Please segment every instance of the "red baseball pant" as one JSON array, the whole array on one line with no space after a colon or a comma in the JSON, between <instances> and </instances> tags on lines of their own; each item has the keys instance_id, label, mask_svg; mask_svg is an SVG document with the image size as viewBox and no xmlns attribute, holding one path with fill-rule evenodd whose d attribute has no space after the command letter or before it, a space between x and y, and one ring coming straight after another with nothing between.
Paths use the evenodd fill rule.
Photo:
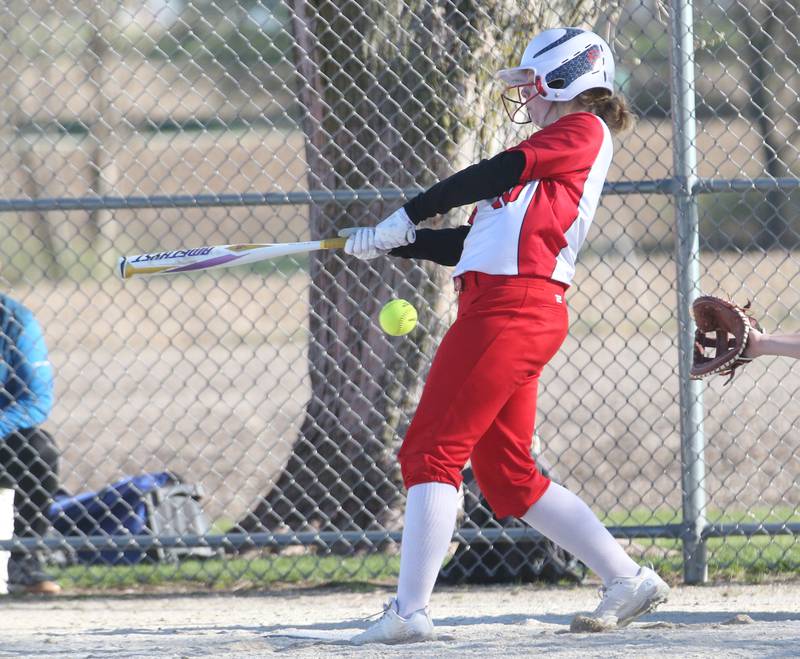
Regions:
<instances>
[{"instance_id":1,"label":"red baseball pant","mask_svg":"<svg viewBox=\"0 0 800 659\"><path fill-rule=\"evenodd\" d=\"M421 399L398 456L406 488L425 482L449 483L458 488L462 481L461 471L469 459L481 490L498 518L523 515L545 492L551 481L539 473L530 452L535 422L538 380L543 368L563 343L568 327L568 314L564 298L565 286L550 280L539 278L489 275L469 272L462 275L463 289L459 296L457 317L437 350Z\"/></svg>"}]
</instances>

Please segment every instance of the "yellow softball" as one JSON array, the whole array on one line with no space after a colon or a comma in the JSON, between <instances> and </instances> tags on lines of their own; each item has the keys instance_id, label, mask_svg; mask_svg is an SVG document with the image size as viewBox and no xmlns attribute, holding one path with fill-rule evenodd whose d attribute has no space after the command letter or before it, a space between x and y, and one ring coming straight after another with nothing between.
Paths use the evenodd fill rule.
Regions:
<instances>
[{"instance_id":1,"label":"yellow softball","mask_svg":"<svg viewBox=\"0 0 800 659\"><path fill-rule=\"evenodd\" d=\"M409 333L417 324L418 315L414 306L405 299L395 299L386 304L381 310L379 316L379 323L384 332L392 336L400 336Z\"/></svg>"}]
</instances>

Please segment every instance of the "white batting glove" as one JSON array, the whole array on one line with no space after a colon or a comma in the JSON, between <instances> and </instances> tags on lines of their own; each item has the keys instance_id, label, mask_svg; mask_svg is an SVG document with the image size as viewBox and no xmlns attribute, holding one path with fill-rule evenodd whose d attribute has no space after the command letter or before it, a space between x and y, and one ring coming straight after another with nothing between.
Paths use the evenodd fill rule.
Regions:
<instances>
[{"instance_id":1,"label":"white batting glove","mask_svg":"<svg viewBox=\"0 0 800 659\"><path fill-rule=\"evenodd\" d=\"M416 237L415 226L404 209L401 207L381 222L375 228L375 246L379 249L384 250L388 250L410 244L414 242Z\"/></svg>"},{"instance_id":2,"label":"white batting glove","mask_svg":"<svg viewBox=\"0 0 800 659\"><path fill-rule=\"evenodd\" d=\"M375 237L376 229L372 227L367 228L347 229L339 230L339 235L348 237L344 249L346 253L362 260L369 260L386 254L389 250L381 250L376 248L375 243Z\"/></svg>"}]
</instances>

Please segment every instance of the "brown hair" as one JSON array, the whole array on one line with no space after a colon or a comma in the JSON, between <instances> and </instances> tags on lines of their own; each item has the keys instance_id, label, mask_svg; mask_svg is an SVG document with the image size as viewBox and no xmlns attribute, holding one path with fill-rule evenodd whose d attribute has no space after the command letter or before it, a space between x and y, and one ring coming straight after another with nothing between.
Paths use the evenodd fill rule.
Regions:
<instances>
[{"instance_id":1,"label":"brown hair","mask_svg":"<svg viewBox=\"0 0 800 659\"><path fill-rule=\"evenodd\" d=\"M583 92L576 97L577 104L582 110L590 112L603 119L613 133L625 132L631 129L635 123L636 117L630 110L627 102L624 97L618 94L613 94L605 89L595 88Z\"/></svg>"}]
</instances>

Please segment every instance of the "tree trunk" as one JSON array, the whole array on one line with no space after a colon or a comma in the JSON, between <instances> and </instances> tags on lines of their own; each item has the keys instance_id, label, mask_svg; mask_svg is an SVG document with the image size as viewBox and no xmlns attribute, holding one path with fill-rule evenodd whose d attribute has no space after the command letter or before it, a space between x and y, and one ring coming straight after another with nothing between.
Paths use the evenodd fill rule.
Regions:
<instances>
[{"instance_id":1,"label":"tree trunk","mask_svg":"<svg viewBox=\"0 0 800 659\"><path fill-rule=\"evenodd\" d=\"M796 115L786 111L798 108L797 101L800 86L797 82L797 69L800 64L800 55L792 29L798 22L796 10L785 0L774 0L756 3L742 12L740 24L747 39L743 57L750 67L746 76L751 105L749 114L754 115L754 120L763 139L765 170L769 177L777 179L793 176L789 164L796 160L796 147L788 137L796 130ZM764 250L778 246L793 250L800 242L800 235L793 230L792 223L788 218L788 193L781 190L769 190L754 212L763 224L761 230L755 237L755 243ZM793 125L787 127L787 118Z\"/></svg>"},{"instance_id":2,"label":"tree trunk","mask_svg":"<svg viewBox=\"0 0 800 659\"><path fill-rule=\"evenodd\" d=\"M493 13L485 2L440 3L417 0L406 2L295 0L293 8L296 64L311 189L400 188L429 185L489 152L496 153L507 131L498 92L489 85L494 71L517 61L532 33L543 25L580 24L582 2L551 3L543 16L516 2L496 2ZM395 453L416 406L426 370L445 329L452 300L447 269L385 257L365 262L331 252L318 252L311 261L309 368L313 394L291 456L273 488L238 525L242 531L274 530L286 525L294 529L353 530L399 527L399 506L403 498ZM357 202L311 206L311 238L331 236L342 227L375 225L401 202ZM388 339L375 323L380 306L394 296L409 299L419 310L420 325L408 338ZM502 17L499 23L490 21L489 13Z\"/></svg>"},{"instance_id":3,"label":"tree trunk","mask_svg":"<svg viewBox=\"0 0 800 659\"><path fill-rule=\"evenodd\" d=\"M118 174L114 157L118 144L123 141L123 125L110 97L115 91L106 88L109 77L109 57L112 53L106 34L112 22L114 13L119 7L116 1L103 0L86 5L85 13L88 17L91 33L85 58L87 76L91 82L94 95L91 103L93 116L89 126L89 187L92 194L98 197L109 196L117 182ZM101 262L106 257L105 267L109 265L108 257L114 254L112 247L117 227L111 211L103 209L93 209L88 212L87 237L93 254Z\"/></svg>"},{"instance_id":4,"label":"tree trunk","mask_svg":"<svg viewBox=\"0 0 800 659\"><path fill-rule=\"evenodd\" d=\"M16 32L21 17L29 9L34 12L46 11L47 5L16 2L7 2L0 13L0 31L7 37L0 41L0 107L5 118L4 129L10 149L16 153L18 158L20 185L22 192L31 199L37 199L45 194L41 180L41 170L44 166L35 150L36 138L26 138L21 134L30 120L21 107L28 90L19 88L21 73L31 62L27 59L23 46L29 37ZM39 242L42 248L30 253L31 260L35 262L47 278L58 279L63 273L58 257L59 252L57 232L47 213L34 211L12 215L9 219L11 226L6 223L6 235L19 235L13 226L19 222L30 226L30 232ZM48 61L50 56L40 54L33 61ZM15 250L18 245L10 245L9 249ZM28 246L24 246L25 251L32 249ZM46 63L41 70L46 71Z\"/></svg>"}]
</instances>

